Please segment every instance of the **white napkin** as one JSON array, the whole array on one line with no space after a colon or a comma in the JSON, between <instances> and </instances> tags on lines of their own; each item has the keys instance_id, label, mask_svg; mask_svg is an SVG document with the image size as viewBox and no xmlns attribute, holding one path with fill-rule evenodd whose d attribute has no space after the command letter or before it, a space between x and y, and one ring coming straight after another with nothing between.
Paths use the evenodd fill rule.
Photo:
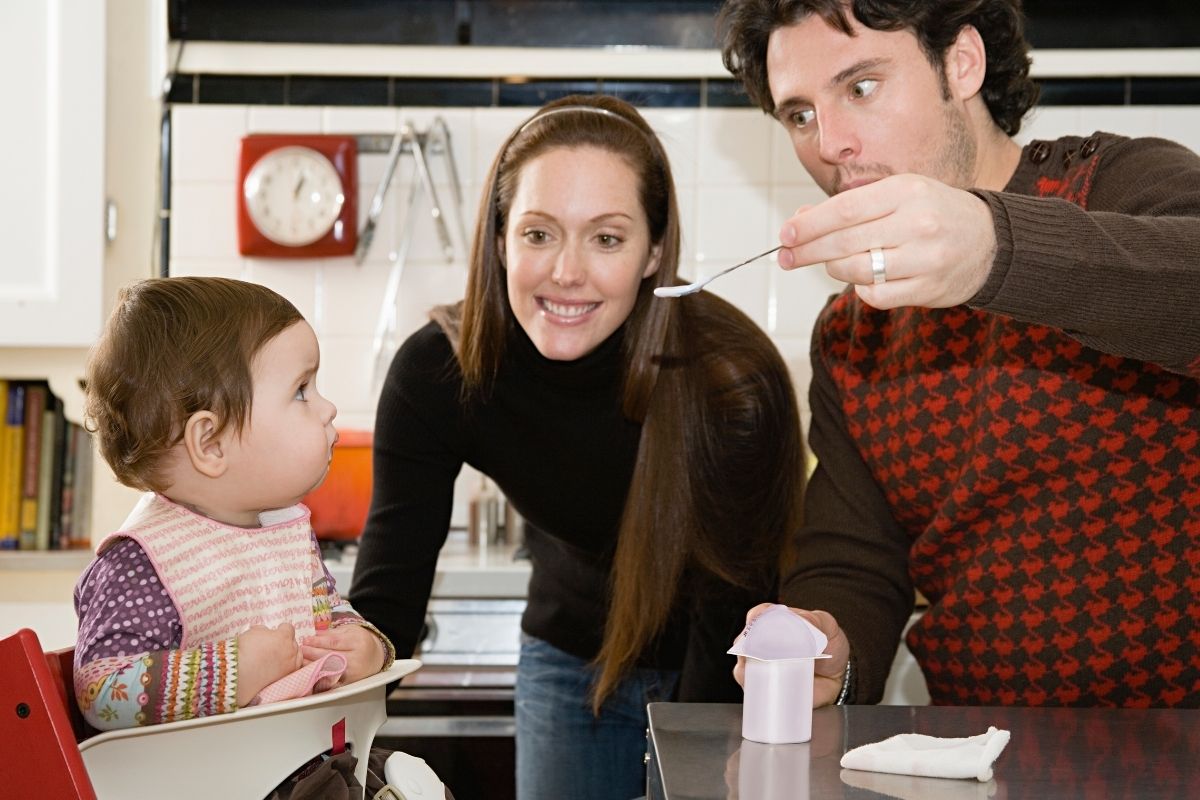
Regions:
<instances>
[{"instance_id":1,"label":"white napkin","mask_svg":"<svg viewBox=\"0 0 1200 800\"><path fill-rule=\"evenodd\" d=\"M992 765L1009 741L1011 732L990 727L986 733L968 738L942 738L919 734L899 734L883 741L854 748L843 755L840 763L843 768L879 772L942 778L990 780L992 776Z\"/></svg>"}]
</instances>

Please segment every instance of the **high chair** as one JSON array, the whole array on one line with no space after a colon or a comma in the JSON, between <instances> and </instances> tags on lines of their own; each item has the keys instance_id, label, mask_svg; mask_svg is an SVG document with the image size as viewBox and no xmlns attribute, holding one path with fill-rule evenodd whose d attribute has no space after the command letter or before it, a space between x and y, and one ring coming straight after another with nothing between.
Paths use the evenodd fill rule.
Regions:
<instances>
[{"instance_id":1,"label":"high chair","mask_svg":"<svg viewBox=\"0 0 1200 800\"><path fill-rule=\"evenodd\" d=\"M386 685L419 668L419 660L399 660L387 671L320 694L239 710L232 713L152 726L97 733L87 726L73 698L73 648L45 653L33 630L23 629L0 641L0 741L7 745L0 761L0 794L12 800L35 798L123 799L154 794L176 798L262 798L298 767L344 740L359 757L355 776L366 785L367 753L386 716Z\"/></svg>"}]
</instances>

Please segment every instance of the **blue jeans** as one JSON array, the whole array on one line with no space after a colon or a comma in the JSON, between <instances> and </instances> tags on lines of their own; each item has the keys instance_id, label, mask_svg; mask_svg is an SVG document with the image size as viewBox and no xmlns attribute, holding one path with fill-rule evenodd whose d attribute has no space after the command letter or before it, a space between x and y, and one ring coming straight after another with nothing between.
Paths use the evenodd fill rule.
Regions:
<instances>
[{"instance_id":1,"label":"blue jeans","mask_svg":"<svg viewBox=\"0 0 1200 800\"><path fill-rule=\"evenodd\" d=\"M599 718L593 716L589 693L595 670L585 661L566 653L541 640L523 634L515 690L517 800L627 800L645 795L646 704L669 699L678 680L678 670L636 669L627 676L603 704Z\"/></svg>"}]
</instances>

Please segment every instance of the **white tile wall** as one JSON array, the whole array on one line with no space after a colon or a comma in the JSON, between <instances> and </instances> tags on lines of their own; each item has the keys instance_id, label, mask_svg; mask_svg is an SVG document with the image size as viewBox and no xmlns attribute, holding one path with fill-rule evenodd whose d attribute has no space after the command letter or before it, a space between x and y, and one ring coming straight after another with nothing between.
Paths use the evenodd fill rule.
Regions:
<instances>
[{"instance_id":1,"label":"white tile wall","mask_svg":"<svg viewBox=\"0 0 1200 800\"><path fill-rule=\"evenodd\" d=\"M366 262L357 267L351 258L287 261L243 258L237 253L235 224L237 156L240 137L252 132L392 133L405 121L424 129L436 114L446 119L465 195L461 229L471 234L481 186L501 141L534 109L330 108L197 105L176 107L173 113L171 264L173 274L221 275L261 282L286 295L313 324L322 343L321 385L339 407L339 424L345 428L372 428L378 383L374 378L372 341L384 292L408 210L408 190L414 181L412 158L403 158ZM669 152L677 183L684 245L681 275L703 276L773 245L782 222L799 206L819 202L823 196L797 163L786 135L773 121L753 109L656 109L645 112ZM792 368L803 404L809 376L808 343L813 320L829 295L841 289L819 266L783 273L766 258L713 284L713 290L740 307L769 332ZM465 249L458 237L458 213L448 209L456 256L447 264L430 216L428 199L420 194L414 207L414 233L397 303L395 345L424 323L431 305L460 299L466 280ZM1134 135L1161 135L1200 150L1200 107L1052 107L1039 110L1025 124L1018 141L1103 130ZM384 169L384 154L360 155L360 227ZM431 153L431 168L444 208L453 207L443 156ZM462 522L464 503L475 473L465 469L459 485L456 521Z\"/></svg>"}]
</instances>

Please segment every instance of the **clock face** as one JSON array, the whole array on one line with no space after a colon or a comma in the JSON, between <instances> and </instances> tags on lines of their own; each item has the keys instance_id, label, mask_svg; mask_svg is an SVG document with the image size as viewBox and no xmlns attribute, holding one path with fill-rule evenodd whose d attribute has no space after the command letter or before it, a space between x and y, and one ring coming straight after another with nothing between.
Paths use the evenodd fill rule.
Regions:
<instances>
[{"instance_id":1,"label":"clock face","mask_svg":"<svg viewBox=\"0 0 1200 800\"><path fill-rule=\"evenodd\" d=\"M308 245L326 236L339 222L346 196L342 180L334 166L326 156L311 147L293 145L271 150L258 159L246 175L242 186L245 209L254 225L263 235L277 244L292 247Z\"/></svg>"}]
</instances>

